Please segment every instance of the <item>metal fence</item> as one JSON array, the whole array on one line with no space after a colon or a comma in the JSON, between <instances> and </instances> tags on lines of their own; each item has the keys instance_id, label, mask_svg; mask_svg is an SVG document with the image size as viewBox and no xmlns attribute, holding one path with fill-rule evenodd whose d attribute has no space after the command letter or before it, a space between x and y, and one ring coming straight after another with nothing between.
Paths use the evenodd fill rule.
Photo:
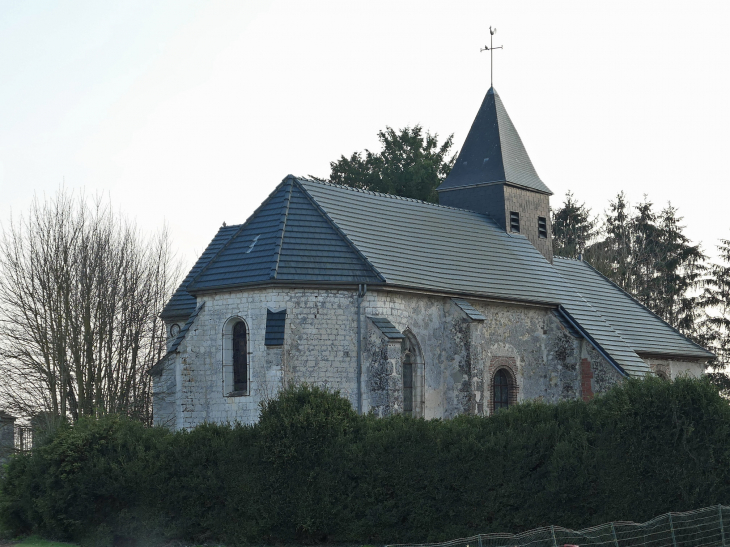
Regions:
<instances>
[{"instance_id":1,"label":"metal fence","mask_svg":"<svg viewBox=\"0 0 730 547\"><path fill-rule=\"evenodd\" d=\"M14 438L15 450L18 452L26 452L31 450L33 443L33 432L31 426L15 425Z\"/></svg>"},{"instance_id":2,"label":"metal fence","mask_svg":"<svg viewBox=\"0 0 730 547\"><path fill-rule=\"evenodd\" d=\"M560 547L567 546L650 547L730 547L730 538L726 538L726 523L730 525L730 506L714 506L684 513L668 513L641 524L630 522L614 522L577 531L554 526L540 528L517 534L486 534L439 543L423 544L407 544L411 547Z\"/></svg>"}]
</instances>

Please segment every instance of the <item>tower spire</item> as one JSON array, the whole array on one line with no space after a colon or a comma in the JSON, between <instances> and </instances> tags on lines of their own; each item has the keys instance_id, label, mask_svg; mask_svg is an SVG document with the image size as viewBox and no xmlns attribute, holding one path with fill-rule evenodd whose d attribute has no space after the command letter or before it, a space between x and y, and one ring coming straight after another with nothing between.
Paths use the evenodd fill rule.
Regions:
<instances>
[{"instance_id":1,"label":"tower spire","mask_svg":"<svg viewBox=\"0 0 730 547\"><path fill-rule=\"evenodd\" d=\"M493 87L493 49L503 49L503 46L494 47L492 43L493 39L493 35L496 33L497 29L496 28L492 29L490 25L490 46L484 46L484 48L480 49L480 52L486 51L490 51L490 86Z\"/></svg>"}]
</instances>

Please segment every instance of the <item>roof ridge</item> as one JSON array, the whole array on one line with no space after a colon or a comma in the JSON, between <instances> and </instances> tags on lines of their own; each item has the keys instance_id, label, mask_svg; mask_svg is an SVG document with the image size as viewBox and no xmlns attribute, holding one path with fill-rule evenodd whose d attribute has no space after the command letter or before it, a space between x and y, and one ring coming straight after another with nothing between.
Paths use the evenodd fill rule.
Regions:
<instances>
[{"instance_id":1,"label":"roof ridge","mask_svg":"<svg viewBox=\"0 0 730 547\"><path fill-rule=\"evenodd\" d=\"M237 225L238 229L224 244L198 273L194 277L186 286L186 290L189 288L193 288L196 282L209 267L233 241L235 239L239 236L248 223L255 217L259 210L260 210L268 204L289 179L289 177L285 177L275 188L263 202L254 211L243 224Z\"/></svg>"},{"instance_id":2,"label":"roof ridge","mask_svg":"<svg viewBox=\"0 0 730 547\"><path fill-rule=\"evenodd\" d=\"M386 193L377 192L370 190L357 188L346 185L337 184L322 180L311 179L304 177L295 177L298 181L318 184L352 191L376 196L411 202L418 203L444 209L460 211L465 211L476 214L487 216L486 213L480 213L466 209L443 205L436 203Z\"/></svg>"},{"instance_id":3,"label":"roof ridge","mask_svg":"<svg viewBox=\"0 0 730 547\"><path fill-rule=\"evenodd\" d=\"M388 282L385 277L365 255L360 249L349 237L339 225L331 217L321 205L307 190L302 184L300 179L294 178L297 184L307 199L333 228L336 232L370 269L374 274L384 282Z\"/></svg>"},{"instance_id":4,"label":"roof ridge","mask_svg":"<svg viewBox=\"0 0 730 547\"><path fill-rule=\"evenodd\" d=\"M276 244L275 249L275 264L270 273L270 279L276 279L278 275L278 271L281 257L281 251L285 235L291 201L294 185L294 183L290 181L288 195L286 199L286 205L280 219L280 235L279 240ZM291 180L287 178L286 180Z\"/></svg>"}]
</instances>

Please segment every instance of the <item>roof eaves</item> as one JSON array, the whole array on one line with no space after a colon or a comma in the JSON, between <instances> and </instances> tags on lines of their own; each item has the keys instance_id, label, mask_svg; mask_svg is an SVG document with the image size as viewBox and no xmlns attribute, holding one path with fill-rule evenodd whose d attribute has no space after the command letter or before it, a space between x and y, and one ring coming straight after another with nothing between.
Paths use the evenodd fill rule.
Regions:
<instances>
[{"instance_id":1,"label":"roof eaves","mask_svg":"<svg viewBox=\"0 0 730 547\"><path fill-rule=\"evenodd\" d=\"M474 184L466 184L444 188L437 188L437 192L445 192L467 188L471 188L489 186L504 184L522 189L528 190L537 193L547 195L554 195L554 193L548 189L548 191L538 189L507 180L500 181L485 182Z\"/></svg>"},{"instance_id":2,"label":"roof eaves","mask_svg":"<svg viewBox=\"0 0 730 547\"><path fill-rule=\"evenodd\" d=\"M628 377L629 375L601 346L590 334L589 332L580 325L561 304L558 308L559 313L570 323L575 330L579 332L582 336L588 340L595 349L624 377Z\"/></svg>"},{"instance_id":3,"label":"roof eaves","mask_svg":"<svg viewBox=\"0 0 730 547\"><path fill-rule=\"evenodd\" d=\"M271 287L292 287L301 288L305 287L322 288L338 288L349 287L356 288L360 283L353 281L332 281L328 280L324 281L300 281L269 279L270 280L230 284L223 284L206 287L202 289L191 289L191 294L198 295L209 294L222 291L231 291L243 289ZM374 285L368 282L369 287ZM375 286L381 286L380 284Z\"/></svg>"},{"instance_id":4,"label":"roof eaves","mask_svg":"<svg viewBox=\"0 0 730 547\"><path fill-rule=\"evenodd\" d=\"M634 303L650 313L665 324L678 335L697 348L705 352L708 358L715 358L716 355L690 339L667 322L666 321L640 302L632 295L626 291L610 279L605 276L588 262L584 260L579 262L581 262L612 285L621 292L630 298ZM566 260L577 260L563 257L557 257Z\"/></svg>"}]
</instances>

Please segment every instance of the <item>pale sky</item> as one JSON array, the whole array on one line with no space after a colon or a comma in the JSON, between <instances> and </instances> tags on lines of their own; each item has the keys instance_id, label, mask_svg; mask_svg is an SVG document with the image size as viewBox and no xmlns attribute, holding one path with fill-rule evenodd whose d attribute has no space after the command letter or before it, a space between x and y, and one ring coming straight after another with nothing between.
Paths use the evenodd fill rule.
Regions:
<instances>
[{"instance_id":1,"label":"pale sky","mask_svg":"<svg viewBox=\"0 0 730 547\"><path fill-rule=\"evenodd\" d=\"M113 205L150 232L167 223L186 267L192 264L222 223L242 223L287 174L328 176L330 161L364 148L377 149L377 130L417 124L444 137L453 132L459 150L489 84L489 56L478 51L489 39L488 26L496 26L495 85L541 178L553 191L552 206L558 206L568 188L598 214L621 189L636 203L646 194L660 207L671 201L685 218L688 235L712 254L718 238L730 238L728 154L730 150L729 1L448 1L149 1L0 1L0 223L27 210L34 193L52 195L64 181L68 189L108 195Z\"/></svg>"}]
</instances>

